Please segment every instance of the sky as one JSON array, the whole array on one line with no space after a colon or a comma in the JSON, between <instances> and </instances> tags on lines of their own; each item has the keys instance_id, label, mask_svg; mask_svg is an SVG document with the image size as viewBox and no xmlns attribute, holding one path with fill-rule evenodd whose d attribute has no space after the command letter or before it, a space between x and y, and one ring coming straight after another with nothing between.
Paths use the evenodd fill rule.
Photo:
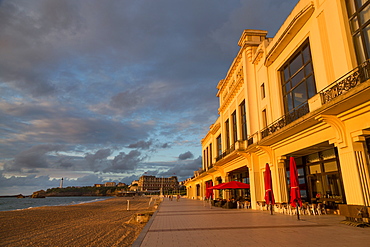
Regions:
<instances>
[{"instance_id":1,"label":"sky","mask_svg":"<svg viewBox=\"0 0 370 247\"><path fill-rule=\"evenodd\" d=\"M298 0L105 0L0 0L0 195L30 194L35 191L59 186L60 179L64 177L64 186L89 186L110 181L129 183L145 174L160 177L176 176L181 181L193 176L193 172L201 167L201 141L218 116L217 83L224 78L239 49L238 41L244 29L268 30L268 37L273 37Z\"/></svg>"}]
</instances>

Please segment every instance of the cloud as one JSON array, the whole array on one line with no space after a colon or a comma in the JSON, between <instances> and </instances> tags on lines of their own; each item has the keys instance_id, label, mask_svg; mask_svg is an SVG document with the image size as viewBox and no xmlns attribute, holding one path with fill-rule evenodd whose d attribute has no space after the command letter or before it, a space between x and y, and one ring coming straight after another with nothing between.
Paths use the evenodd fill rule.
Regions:
<instances>
[{"instance_id":1,"label":"cloud","mask_svg":"<svg viewBox=\"0 0 370 247\"><path fill-rule=\"evenodd\" d=\"M152 141L150 140L148 141L139 141L135 143L128 145L128 148L145 149L143 150L148 149L151 147L152 143Z\"/></svg>"},{"instance_id":2,"label":"cloud","mask_svg":"<svg viewBox=\"0 0 370 247\"><path fill-rule=\"evenodd\" d=\"M143 156L142 158L141 156L141 152L140 152L136 150L132 150L127 154L124 152L120 152L113 160L111 166L107 167L104 171L105 172L111 172L126 171L130 171L135 170L140 162L144 160Z\"/></svg>"},{"instance_id":3,"label":"cloud","mask_svg":"<svg viewBox=\"0 0 370 247\"><path fill-rule=\"evenodd\" d=\"M112 151L109 149L101 149L96 152L97 153L92 154L88 153L85 157L86 160L93 171L98 171L96 166L99 165L96 163L100 163L104 161L111 155Z\"/></svg>"},{"instance_id":4,"label":"cloud","mask_svg":"<svg viewBox=\"0 0 370 247\"><path fill-rule=\"evenodd\" d=\"M197 159L193 160L189 160L188 162L180 164L176 164L174 165L169 169L163 172L159 173L160 176L174 176L174 175L178 176L180 181L190 177L192 176L194 171L198 170L202 165L202 160L200 155Z\"/></svg>"},{"instance_id":5,"label":"cloud","mask_svg":"<svg viewBox=\"0 0 370 247\"><path fill-rule=\"evenodd\" d=\"M63 150L63 146L59 145L46 145L46 144L34 146L21 152L15 156L14 160L6 163L4 167L6 171L20 171L23 169L30 169L34 170L36 168L47 168L51 165L47 160L47 154L54 153Z\"/></svg>"},{"instance_id":6,"label":"cloud","mask_svg":"<svg viewBox=\"0 0 370 247\"><path fill-rule=\"evenodd\" d=\"M184 153L179 155L178 159L180 160L184 160L193 158L195 156L189 151L188 151Z\"/></svg>"}]
</instances>

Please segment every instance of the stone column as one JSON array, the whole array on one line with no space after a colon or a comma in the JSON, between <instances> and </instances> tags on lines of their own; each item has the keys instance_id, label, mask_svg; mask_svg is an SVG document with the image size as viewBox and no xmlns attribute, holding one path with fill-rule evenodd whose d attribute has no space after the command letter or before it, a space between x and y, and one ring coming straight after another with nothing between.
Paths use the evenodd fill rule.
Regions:
<instances>
[{"instance_id":1,"label":"stone column","mask_svg":"<svg viewBox=\"0 0 370 247\"><path fill-rule=\"evenodd\" d=\"M275 201L283 203L284 202L288 202L289 198L288 195L287 184L286 169L285 162L288 158L285 156L279 156L277 160L278 186L279 187L275 190L274 191L275 197ZM276 194L275 192L276 190Z\"/></svg>"},{"instance_id":2,"label":"stone column","mask_svg":"<svg viewBox=\"0 0 370 247\"><path fill-rule=\"evenodd\" d=\"M347 204L352 205L363 205L370 206L370 186L369 167L369 163L368 159L366 155L366 148L364 144L365 138L352 132L352 141L349 141L347 146L338 147L338 150L342 175L344 185Z\"/></svg>"}]
</instances>

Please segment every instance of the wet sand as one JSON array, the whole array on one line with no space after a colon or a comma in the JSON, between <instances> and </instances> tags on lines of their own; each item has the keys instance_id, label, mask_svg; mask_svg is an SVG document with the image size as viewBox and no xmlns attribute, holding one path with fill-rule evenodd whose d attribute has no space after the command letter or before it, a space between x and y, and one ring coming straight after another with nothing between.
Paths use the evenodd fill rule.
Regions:
<instances>
[{"instance_id":1,"label":"wet sand","mask_svg":"<svg viewBox=\"0 0 370 247\"><path fill-rule=\"evenodd\" d=\"M139 197L131 198L133 197L118 197L102 201L76 205L65 206L43 207L13 211L6 211L0 212L0 246L106 246L131 246L145 225L135 222L135 220L130 220L135 213L140 213L148 211L149 198ZM130 200L130 211L127 211L127 200Z\"/></svg>"}]
</instances>

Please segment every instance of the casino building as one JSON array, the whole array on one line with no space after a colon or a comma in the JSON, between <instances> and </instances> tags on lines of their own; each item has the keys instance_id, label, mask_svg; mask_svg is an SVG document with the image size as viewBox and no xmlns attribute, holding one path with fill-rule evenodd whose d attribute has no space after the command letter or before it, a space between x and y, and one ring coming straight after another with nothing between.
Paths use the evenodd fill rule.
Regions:
<instances>
[{"instance_id":1,"label":"casino building","mask_svg":"<svg viewBox=\"0 0 370 247\"><path fill-rule=\"evenodd\" d=\"M267 36L267 32L262 30L244 30L238 43L240 49L225 77L217 85L219 102L218 117L202 140L202 169L193 173L194 177L186 181L187 193L188 197L194 199L204 199L207 187L234 180L250 184L250 189L243 192L250 201L252 209L256 209L258 202L264 201L264 173L266 162L270 165L275 199L277 203L289 203L289 158L294 157L297 164L302 199L307 203L323 202L334 212L354 218L363 218L365 222L369 219L370 201L370 176L369 171L370 125L370 0L300 0L272 39ZM215 191L214 197L228 198L233 195L228 191Z\"/></svg>"}]
</instances>

